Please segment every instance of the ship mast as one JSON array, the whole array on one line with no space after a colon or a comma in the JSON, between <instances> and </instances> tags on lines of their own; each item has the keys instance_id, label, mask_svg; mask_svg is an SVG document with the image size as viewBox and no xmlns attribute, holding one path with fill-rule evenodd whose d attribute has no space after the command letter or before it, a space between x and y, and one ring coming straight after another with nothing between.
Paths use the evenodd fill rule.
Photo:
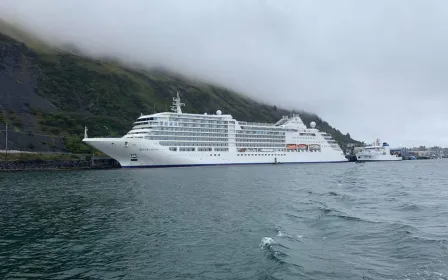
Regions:
<instances>
[{"instance_id":1,"label":"ship mast","mask_svg":"<svg viewBox=\"0 0 448 280\"><path fill-rule=\"evenodd\" d=\"M180 102L182 101L181 100L179 95L179 91L177 91L177 97L173 97L173 102L171 108L172 111L179 114L182 114L181 106L185 106L185 104Z\"/></svg>"}]
</instances>

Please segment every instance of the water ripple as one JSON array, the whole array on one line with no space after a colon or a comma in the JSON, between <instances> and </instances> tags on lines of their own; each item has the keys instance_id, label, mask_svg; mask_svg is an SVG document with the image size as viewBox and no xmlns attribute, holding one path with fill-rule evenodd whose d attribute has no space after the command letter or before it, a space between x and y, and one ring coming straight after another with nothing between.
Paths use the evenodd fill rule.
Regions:
<instances>
[{"instance_id":1,"label":"water ripple","mask_svg":"<svg viewBox=\"0 0 448 280\"><path fill-rule=\"evenodd\" d=\"M399 279L448 279L448 189L446 189L448 160L390 163L283 166L263 166L137 170L46 172L0 174L0 279Z\"/></svg>"}]
</instances>

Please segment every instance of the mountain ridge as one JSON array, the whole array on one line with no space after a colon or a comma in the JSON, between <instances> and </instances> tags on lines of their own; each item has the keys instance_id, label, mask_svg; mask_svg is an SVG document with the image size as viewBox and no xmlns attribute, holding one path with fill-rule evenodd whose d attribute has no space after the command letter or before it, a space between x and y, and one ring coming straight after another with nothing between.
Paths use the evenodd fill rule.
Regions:
<instances>
[{"instance_id":1,"label":"mountain ridge","mask_svg":"<svg viewBox=\"0 0 448 280\"><path fill-rule=\"evenodd\" d=\"M106 59L96 59L79 55L76 51L68 52L60 48L53 48L32 36L27 39L27 33L0 20L0 85L1 109L0 121L7 121L10 125L10 132L8 144L11 149L49 151L67 151L77 153L86 153L90 148L81 142L84 126L89 127L89 135L96 136L121 136L131 128L132 122L141 114L168 111L172 98L179 90L187 113L210 113L219 110L230 114L236 119L242 121L275 122L284 115L290 115L292 111L259 102L253 99L227 89L180 76L161 69L152 71L135 69ZM331 134L343 148L350 143L359 143L348 135L342 133L314 114L297 110L306 125L315 120L318 128ZM0 137L0 147L4 146L4 138Z\"/></svg>"}]
</instances>

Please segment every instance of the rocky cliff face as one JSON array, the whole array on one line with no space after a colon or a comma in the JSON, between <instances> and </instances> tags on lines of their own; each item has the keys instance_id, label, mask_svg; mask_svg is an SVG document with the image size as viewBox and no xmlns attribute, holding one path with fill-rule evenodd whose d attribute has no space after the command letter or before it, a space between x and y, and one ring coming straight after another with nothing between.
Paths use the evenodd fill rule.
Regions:
<instances>
[{"instance_id":1,"label":"rocky cliff face","mask_svg":"<svg viewBox=\"0 0 448 280\"><path fill-rule=\"evenodd\" d=\"M47 112L55 112L57 109L52 103L45 98L37 94L38 80L40 73L39 69L33 60L35 56L24 43L19 42L0 33L0 119L8 122L10 133L8 134L9 140L9 149L21 149L32 148L44 151L51 150L49 143L55 142L56 147L63 149L64 145L62 141L55 141L50 137L44 137L40 135L31 135L34 134L45 134L40 128L37 120L33 114L32 108ZM5 146L5 137L0 137L0 150ZM1 130L5 129L4 125Z\"/></svg>"}]
</instances>

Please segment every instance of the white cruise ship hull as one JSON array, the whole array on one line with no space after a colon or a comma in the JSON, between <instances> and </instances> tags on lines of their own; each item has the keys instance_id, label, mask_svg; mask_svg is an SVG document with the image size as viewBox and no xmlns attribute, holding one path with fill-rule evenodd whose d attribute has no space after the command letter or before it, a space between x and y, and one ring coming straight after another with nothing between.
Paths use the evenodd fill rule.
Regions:
<instances>
[{"instance_id":1,"label":"white cruise ship hull","mask_svg":"<svg viewBox=\"0 0 448 280\"><path fill-rule=\"evenodd\" d=\"M143 168L168 167L201 166L226 165L259 164L274 164L325 163L348 162L342 152L329 149L324 151L282 152L251 152L243 153L228 151L223 152L211 151L206 152L196 151L189 152L175 151L171 151L165 146L160 145L154 141L142 139L134 139L134 140L123 138L84 138L83 142L95 148L105 154L118 161L123 168L139 167Z\"/></svg>"}]
</instances>

